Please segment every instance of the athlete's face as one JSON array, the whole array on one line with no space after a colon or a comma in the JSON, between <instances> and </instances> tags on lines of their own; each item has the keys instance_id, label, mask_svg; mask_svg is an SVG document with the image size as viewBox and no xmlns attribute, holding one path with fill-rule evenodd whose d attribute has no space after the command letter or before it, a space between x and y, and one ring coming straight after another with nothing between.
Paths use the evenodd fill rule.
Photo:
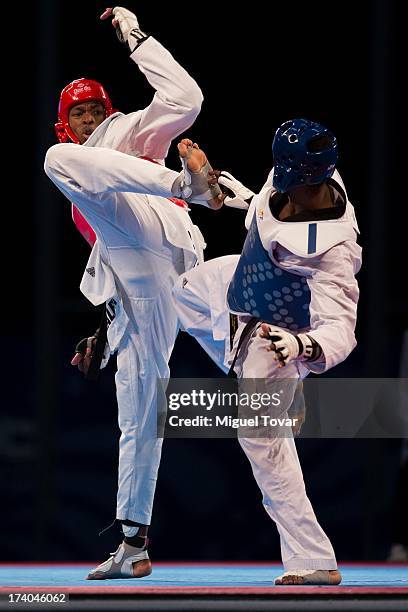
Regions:
<instances>
[{"instance_id":1,"label":"athlete's face","mask_svg":"<svg viewBox=\"0 0 408 612\"><path fill-rule=\"evenodd\" d=\"M69 125L81 144L85 142L96 128L106 118L106 112L104 107L99 101L88 101L73 106L70 110L69 115Z\"/></svg>"}]
</instances>

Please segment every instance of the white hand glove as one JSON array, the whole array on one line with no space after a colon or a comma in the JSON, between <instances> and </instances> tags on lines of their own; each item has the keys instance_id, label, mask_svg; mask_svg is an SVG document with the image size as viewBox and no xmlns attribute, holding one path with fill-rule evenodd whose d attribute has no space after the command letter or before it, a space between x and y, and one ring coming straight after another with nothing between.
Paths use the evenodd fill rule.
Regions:
<instances>
[{"instance_id":1,"label":"white hand glove","mask_svg":"<svg viewBox=\"0 0 408 612\"><path fill-rule=\"evenodd\" d=\"M270 350L275 353L274 357L279 363L279 367L283 367L292 361L297 360L305 361L312 358L317 358L314 354L316 351L316 347L320 347L317 343L313 343L312 339L307 334L300 334L296 336L284 329L263 323L261 327L260 335L265 338L270 338L271 344Z\"/></svg>"},{"instance_id":2,"label":"white hand glove","mask_svg":"<svg viewBox=\"0 0 408 612\"><path fill-rule=\"evenodd\" d=\"M115 7L112 9L106 9L104 13L102 14L101 19L107 19L111 14L114 18L112 21L113 26L115 27L118 38L122 43L126 44L131 52L133 52L139 44L149 36L141 31L137 18L134 13L122 7Z\"/></svg>"},{"instance_id":3,"label":"white hand glove","mask_svg":"<svg viewBox=\"0 0 408 612\"><path fill-rule=\"evenodd\" d=\"M235 208L248 210L249 206L249 202L245 201L253 197L256 194L247 188L231 174L226 171L222 171L218 179L218 183L222 185L221 190L229 195L224 200L225 205Z\"/></svg>"}]
</instances>

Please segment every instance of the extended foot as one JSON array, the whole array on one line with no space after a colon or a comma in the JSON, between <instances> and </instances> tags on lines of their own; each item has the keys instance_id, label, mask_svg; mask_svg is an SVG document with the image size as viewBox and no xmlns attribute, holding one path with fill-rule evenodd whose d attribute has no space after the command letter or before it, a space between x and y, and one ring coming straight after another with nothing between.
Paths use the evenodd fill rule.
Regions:
<instances>
[{"instance_id":1,"label":"extended foot","mask_svg":"<svg viewBox=\"0 0 408 612\"><path fill-rule=\"evenodd\" d=\"M125 542L122 542L116 552L112 553L108 560L91 570L86 579L91 580L117 579L134 578L141 578L150 575L152 571L152 567L146 547L138 548L131 546Z\"/></svg>"},{"instance_id":2,"label":"extended foot","mask_svg":"<svg viewBox=\"0 0 408 612\"><path fill-rule=\"evenodd\" d=\"M340 572L337 570L292 570L287 572L275 579L275 585L337 585L341 583L342 578Z\"/></svg>"},{"instance_id":3,"label":"extended foot","mask_svg":"<svg viewBox=\"0 0 408 612\"><path fill-rule=\"evenodd\" d=\"M187 166L190 171L194 173L199 173L203 167L204 167L208 160L204 152L199 147L197 143L193 143L190 139L182 139L178 145L177 145L180 157L187 159Z\"/></svg>"},{"instance_id":4,"label":"extended foot","mask_svg":"<svg viewBox=\"0 0 408 612\"><path fill-rule=\"evenodd\" d=\"M217 209L221 207L226 196L220 192L216 176L209 163L206 154L199 147L197 143L193 143L190 139L182 139L178 145L177 144L180 157L186 162L188 170L193 174L199 175L200 174L205 173L205 189L208 190L208 196L207 203L210 208Z\"/></svg>"}]
</instances>

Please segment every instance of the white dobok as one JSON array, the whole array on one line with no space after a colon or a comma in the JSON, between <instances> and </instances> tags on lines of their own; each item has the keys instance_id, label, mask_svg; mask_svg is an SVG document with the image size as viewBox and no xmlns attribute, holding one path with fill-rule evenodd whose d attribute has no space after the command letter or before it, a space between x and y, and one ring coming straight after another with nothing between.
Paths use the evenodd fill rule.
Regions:
<instances>
[{"instance_id":1,"label":"white dobok","mask_svg":"<svg viewBox=\"0 0 408 612\"><path fill-rule=\"evenodd\" d=\"M356 345L354 333L359 292L355 276L361 266L361 248L355 243L358 231L353 208L348 200L339 172L335 172L330 183L337 205L342 207L340 217L321 220L284 222L275 217L270 206L271 198L278 195L272 185L272 171L260 193L253 197L246 218L247 237L241 254L214 259L181 276L174 289L179 317L184 329L195 338L225 373L229 369L242 332L251 316L294 334L307 333L321 345L322 355L316 362L291 360L285 367L279 367L271 352L266 351L271 341L259 335L260 322L242 344L234 367L241 384L245 384L244 379L258 379L262 392L269 383L272 390L285 390L282 402L274 416L285 416L292 403L297 383L311 371L318 373L324 372L344 360ZM288 433L280 437L269 430L265 437L247 437L242 432L239 441L249 460L256 480L262 492L264 507L277 526L280 535L282 557L285 570L336 569L337 564L331 543L317 521L306 491L293 437ZM239 325L230 351L230 312L239 314ZM257 388L256 380L248 388L253 391Z\"/></svg>"}]
</instances>

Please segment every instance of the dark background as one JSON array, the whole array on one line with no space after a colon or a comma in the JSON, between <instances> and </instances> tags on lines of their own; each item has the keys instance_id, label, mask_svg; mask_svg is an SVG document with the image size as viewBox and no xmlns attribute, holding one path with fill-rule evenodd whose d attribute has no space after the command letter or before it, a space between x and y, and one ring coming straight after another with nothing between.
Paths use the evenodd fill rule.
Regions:
<instances>
[{"instance_id":1,"label":"dark background","mask_svg":"<svg viewBox=\"0 0 408 612\"><path fill-rule=\"evenodd\" d=\"M118 42L109 23L98 21L105 4L44 0L27 6L25 30L15 43L25 48L22 65L6 62L3 95L8 105L2 126L11 153L2 178L7 191L5 213L3 327L3 377L0 439L2 498L0 524L1 560L99 560L120 541L116 529L99 538L97 533L114 519L115 507L118 429L113 379L114 359L95 386L86 382L69 364L75 342L96 328L100 316L77 289L89 250L70 220L70 207L41 171L45 152L55 142L53 129L60 90L72 79L84 76L101 81L110 93L114 106L126 113L148 105L152 96L151 88ZM348 377L397 377L402 336L407 324L406 209L402 155L406 138L399 79L402 38L398 29L402 3L374 0L370 2L292 2L198 5L195 10L190 2L140 4L130 1L126 6L137 13L142 28L163 43L198 82L205 96L202 112L187 135L201 144L215 167L228 169L255 190L262 186L271 166L271 143L275 129L286 119L301 116L325 123L337 135L341 152L338 166L356 209L364 251L357 349L329 375ZM233 440L168 440L164 445L152 525L152 554L155 559L270 560L279 558L278 534L264 510L246 458ZM353 440L300 440L298 446L308 491L320 521L331 538L339 559L385 559L392 539L392 502L400 457L400 440ZM245 235L242 212L228 209L216 213L196 208L192 214L208 241L207 258L239 251ZM171 361L173 377L221 375L193 341L181 333ZM180 165L173 149L167 163L176 170Z\"/></svg>"}]
</instances>

